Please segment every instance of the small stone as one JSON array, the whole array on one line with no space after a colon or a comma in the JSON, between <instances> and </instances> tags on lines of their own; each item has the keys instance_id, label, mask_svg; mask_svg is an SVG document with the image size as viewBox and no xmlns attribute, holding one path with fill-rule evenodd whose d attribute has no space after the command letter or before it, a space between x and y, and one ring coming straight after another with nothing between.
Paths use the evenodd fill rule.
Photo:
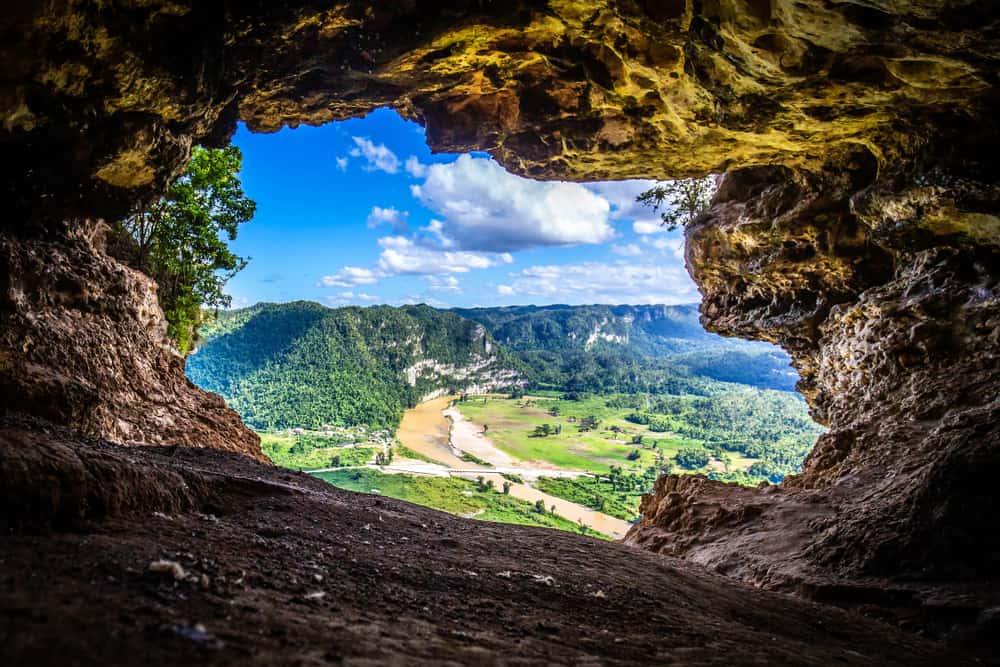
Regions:
<instances>
[{"instance_id":1,"label":"small stone","mask_svg":"<svg viewBox=\"0 0 1000 667\"><path fill-rule=\"evenodd\" d=\"M148 567L148 571L158 574L168 575L177 581L182 581L187 578L187 574L183 567L178 562L169 560L161 559L150 563Z\"/></svg>"}]
</instances>

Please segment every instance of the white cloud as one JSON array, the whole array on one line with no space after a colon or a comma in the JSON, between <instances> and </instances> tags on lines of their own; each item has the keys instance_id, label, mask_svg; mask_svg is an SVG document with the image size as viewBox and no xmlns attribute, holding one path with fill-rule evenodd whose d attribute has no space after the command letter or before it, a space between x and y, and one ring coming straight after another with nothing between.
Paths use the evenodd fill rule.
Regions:
<instances>
[{"instance_id":1,"label":"white cloud","mask_svg":"<svg viewBox=\"0 0 1000 667\"><path fill-rule=\"evenodd\" d=\"M613 244L611 247L612 252L618 255L628 257L634 257L642 255L643 252L639 245L635 243L630 243L628 244Z\"/></svg>"},{"instance_id":2,"label":"white cloud","mask_svg":"<svg viewBox=\"0 0 1000 667\"><path fill-rule=\"evenodd\" d=\"M612 219L632 219L646 217L650 214L650 209L636 201L638 195L654 186L657 181L649 180L625 180L588 183L586 187L609 202L612 208Z\"/></svg>"},{"instance_id":3,"label":"white cloud","mask_svg":"<svg viewBox=\"0 0 1000 667\"><path fill-rule=\"evenodd\" d=\"M405 171L415 178L422 178L426 176L427 170L427 166L421 163L416 156L410 155L405 162Z\"/></svg>"},{"instance_id":4,"label":"white cloud","mask_svg":"<svg viewBox=\"0 0 1000 667\"><path fill-rule=\"evenodd\" d=\"M335 274L322 277L317 286L322 287L351 287L359 285L373 284L377 282L379 277L374 271L361 267L345 266Z\"/></svg>"},{"instance_id":5,"label":"white cloud","mask_svg":"<svg viewBox=\"0 0 1000 667\"><path fill-rule=\"evenodd\" d=\"M668 231L668 228L662 224L662 220L658 218L651 219L640 219L633 221L632 230L637 234L646 235L662 233Z\"/></svg>"},{"instance_id":6,"label":"white cloud","mask_svg":"<svg viewBox=\"0 0 1000 667\"><path fill-rule=\"evenodd\" d=\"M460 282L458 278L452 275L438 276L432 275L427 277L430 289L434 290L456 292L461 292Z\"/></svg>"},{"instance_id":7,"label":"white cloud","mask_svg":"<svg viewBox=\"0 0 1000 667\"><path fill-rule=\"evenodd\" d=\"M683 237L662 237L654 238L644 237L643 241L662 253L669 254L683 262L684 258L685 242Z\"/></svg>"},{"instance_id":8,"label":"white cloud","mask_svg":"<svg viewBox=\"0 0 1000 667\"><path fill-rule=\"evenodd\" d=\"M521 296L539 298L551 303L585 304L600 303L623 304L673 304L698 302L699 295L693 282L682 267L668 263L638 264L622 261L613 263L587 262L574 264L533 266L512 274L510 284L498 287L498 293L505 296L515 293Z\"/></svg>"},{"instance_id":9,"label":"white cloud","mask_svg":"<svg viewBox=\"0 0 1000 667\"><path fill-rule=\"evenodd\" d=\"M401 236L392 236L378 239L383 251L378 262L378 268L382 275L426 275L468 272L473 269L482 269L513 262L512 256L508 253L490 253L463 251L449 251L418 244L412 240Z\"/></svg>"},{"instance_id":10,"label":"white cloud","mask_svg":"<svg viewBox=\"0 0 1000 667\"><path fill-rule=\"evenodd\" d=\"M392 151L383 144L375 144L367 138L355 136L351 138L357 146L348 153L353 157L362 157L368 162L364 168L367 172L378 170L391 174L398 173L400 166L400 161Z\"/></svg>"},{"instance_id":11,"label":"white cloud","mask_svg":"<svg viewBox=\"0 0 1000 667\"><path fill-rule=\"evenodd\" d=\"M346 171L349 161L348 157L336 157L335 160L337 168L341 171Z\"/></svg>"},{"instance_id":12,"label":"white cloud","mask_svg":"<svg viewBox=\"0 0 1000 667\"><path fill-rule=\"evenodd\" d=\"M373 302L379 300L379 297L365 293L356 293L352 291L343 291L334 296L326 297L325 301L328 305L335 306L344 306L361 302Z\"/></svg>"},{"instance_id":13,"label":"white cloud","mask_svg":"<svg viewBox=\"0 0 1000 667\"><path fill-rule=\"evenodd\" d=\"M432 219L427 226L420 228L420 231L428 236L442 249L447 249L454 246L454 242L444 234L444 224L441 220Z\"/></svg>"},{"instance_id":14,"label":"white cloud","mask_svg":"<svg viewBox=\"0 0 1000 667\"><path fill-rule=\"evenodd\" d=\"M374 206L368 216L366 223L368 228L376 228L386 224L391 225L396 232L405 232L408 228L407 219L410 213L406 211L400 211L393 207L384 208L379 206Z\"/></svg>"},{"instance_id":15,"label":"white cloud","mask_svg":"<svg viewBox=\"0 0 1000 667\"><path fill-rule=\"evenodd\" d=\"M494 252L514 251L534 247L600 243L611 239L615 233L609 222L611 206L607 200L580 184L557 182L540 182L512 175L490 159L462 155L452 163L427 165L425 182L410 187L413 195L441 218L441 235L463 250Z\"/></svg>"}]
</instances>

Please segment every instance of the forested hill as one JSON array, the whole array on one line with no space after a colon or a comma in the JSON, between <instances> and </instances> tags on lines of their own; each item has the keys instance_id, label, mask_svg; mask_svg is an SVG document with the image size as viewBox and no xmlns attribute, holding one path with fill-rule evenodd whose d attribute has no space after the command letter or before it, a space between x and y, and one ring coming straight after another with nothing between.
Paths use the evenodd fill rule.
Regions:
<instances>
[{"instance_id":1,"label":"forested hill","mask_svg":"<svg viewBox=\"0 0 1000 667\"><path fill-rule=\"evenodd\" d=\"M261 304L245 309L220 313L216 321L202 329L203 342L187 363L188 377L199 386L218 393L255 429L317 427L325 423L379 427L396 427L403 410L435 392L446 390L503 390L519 382L515 359L497 346L483 326L451 312L425 306L328 308L310 301L281 304Z\"/></svg>"},{"instance_id":2,"label":"forested hill","mask_svg":"<svg viewBox=\"0 0 1000 667\"><path fill-rule=\"evenodd\" d=\"M496 340L513 350L558 350L572 348L592 350L626 347L635 352L654 356L682 352L709 346L724 346L727 341L704 330L700 324L696 305L665 306L661 305L629 306L590 305L582 306L553 305L549 306L522 306L491 308L457 309L452 311L486 326Z\"/></svg>"},{"instance_id":3,"label":"forested hill","mask_svg":"<svg viewBox=\"0 0 1000 667\"><path fill-rule=\"evenodd\" d=\"M484 325L497 342L514 352L522 360L527 379L534 385L581 391L676 393L692 392L699 377L779 390L792 390L799 376L791 369L789 357L778 348L767 344L723 338L705 331L699 322L697 305L585 306L552 305L465 309L453 309L455 313Z\"/></svg>"}]
</instances>

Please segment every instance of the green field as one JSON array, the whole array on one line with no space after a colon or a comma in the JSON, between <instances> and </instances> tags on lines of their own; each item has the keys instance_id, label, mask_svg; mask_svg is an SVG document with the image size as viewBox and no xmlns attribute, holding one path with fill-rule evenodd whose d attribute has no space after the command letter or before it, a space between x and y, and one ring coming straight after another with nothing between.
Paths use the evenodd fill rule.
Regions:
<instances>
[{"instance_id":1,"label":"green field","mask_svg":"<svg viewBox=\"0 0 1000 667\"><path fill-rule=\"evenodd\" d=\"M652 480L646 478L627 487L623 485L616 487L606 478L582 477L575 479L541 477L532 486L543 492L627 521L634 521L639 515L640 498Z\"/></svg>"},{"instance_id":2,"label":"green field","mask_svg":"<svg viewBox=\"0 0 1000 667\"><path fill-rule=\"evenodd\" d=\"M640 472L652 466L661 467L672 464L673 458L681 448L704 449L700 441L688 439L671 433L654 433L646 426L630 423L624 417L634 411L630 408L613 408L608 406L608 396L594 396L575 401L565 400L550 396L543 397L507 398L491 397L473 397L456 405L465 417L474 422L487 426L487 436L499 448L522 461L543 461L563 468L583 470L596 473L608 473L612 466L620 466L629 471ZM543 437L532 436L534 428L544 424L562 427L560 433ZM588 417L596 417L600 422L596 429L585 432L579 430L580 421ZM637 451L639 457L630 461L629 455ZM642 443L631 442L637 435L642 437ZM724 465L717 461L715 467L722 470ZM558 417L549 412L558 409ZM699 470L703 472L709 468L704 466Z\"/></svg>"},{"instance_id":3,"label":"green field","mask_svg":"<svg viewBox=\"0 0 1000 667\"><path fill-rule=\"evenodd\" d=\"M262 450L276 465L296 470L310 470L338 466L356 466L371 463L378 449L371 447L346 447L340 439L311 435L302 436L284 433L260 433Z\"/></svg>"},{"instance_id":4,"label":"green field","mask_svg":"<svg viewBox=\"0 0 1000 667\"><path fill-rule=\"evenodd\" d=\"M355 469L321 473L316 476L339 488L365 493L374 493L406 501L478 520L544 527L579 533L582 529L578 524L548 512L538 512L532 503L506 495L497 490L481 488L476 482L458 478L422 477L417 476L385 474L375 470ZM587 527L585 534L603 539L611 539Z\"/></svg>"}]
</instances>

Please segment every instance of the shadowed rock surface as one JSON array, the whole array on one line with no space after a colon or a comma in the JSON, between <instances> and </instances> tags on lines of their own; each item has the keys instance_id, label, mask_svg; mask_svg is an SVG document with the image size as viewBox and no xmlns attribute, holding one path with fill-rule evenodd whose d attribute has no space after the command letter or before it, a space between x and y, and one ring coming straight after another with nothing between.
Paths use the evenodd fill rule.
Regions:
<instances>
[{"instance_id":1,"label":"shadowed rock surface","mask_svg":"<svg viewBox=\"0 0 1000 667\"><path fill-rule=\"evenodd\" d=\"M322 664L371 661L377 664L683 664L882 665L963 664L963 658L927 640L840 610L740 586L691 564L635 549L550 530L476 522L393 500L342 491L310 477L255 463L234 454L188 449L140 448L128 450L33 425L0 425L4 515L19 522L21 533L2 537L0 660L9 665L49 664L70 656L74 664L128 665L253 664ZM64 501L40 500L39 476L47 476ZM71 532L37 535L51 516ZM160 560L178 564L153 572L149 567ZM89 511L74 514L85 498Z\"/></svg>"},{"instance_id":2,"label":"shadowed rock surface","mask_svg":"<svg viewBox=\"0 0 1000 667\"><path fill-rule=\"evenodd\" d=\"M736 579L860 609L938 636L996 648L998 536L989 508L998 506L1000 360L998 170L998 8L990 1L843 2L634 0L570 2L239 2L53 0L10 7L0 20L0 144L6 209L0 233L0 381L5 412L30 415L121 444L187 445L260 456L256 437L217 399L186 383L182 359L166 344L151 282L101 252L99 218L114 219L159 193L182 168L193 144L222 145L240 118L257 131L352 117L386 104L425 124L435 150L487 150L512 171L544 179L662 178L728 171L710 214L688 231L687 266L704 293L703 322L715 332L780 342L803 374L801 387L818 420L830 427L800 474L774 489L748 490L693 478L660 480L627 542L699 563ZM95 506L151 508L161 503L190 523L199 498L166 491L184 466L229 465L220 453L182 454L168 476L153 475L128 494L137 472L116 474L70 455L86 441L61 435L60 455L36 454L36 466L20 458L51 446L32 421L3 451L6 523L17 530L92 514ZM88 523L86 534L3 538L13 564L5 567L6 591L25 601L48 585L25 575L35 564L25 550L71 554L86 566L51 570L67 591L93 579L100 546L130 554L153 529L143 521ZM45 593L32 613L61 621L25 634L42 654L66 624L127 595L93 588L76 608ZM640 577L637 562L685 570L691 566L603 544L592 552L550 551L563 571L591 557ZM658 573L633 591L632 605L645 605L642 590L666 605L691 598L680 583ZM736 663L760 648L812 656L785 634L778 647L747 634L748 654L713 653L718 659ZM470 546L499 529L460 523ZM252 530L251 518L231 512L231 540ZM350 496L310 491L309 511ZM36 515L19 520L18 494L29 489ZM158 468L163 456L143 452L129 466ZM396 612L420 608L417 594L393 599ZM528 541L523 558L549 558L545 546ZM901 661L911 639L888 633ZM839 644L826 635L809 639L816 651ZM760 595L731 581L736 599ZM102 494L87 492L87 474L101 481ZM220 491L220 511L236 499ZM781 616L776 625L793 632L792 620ZM854 619L829 610L848 629ZM426 512L393 503L400 514ZM329 544L349 535L338 527ZM708 646L713 632L693 641Z\"/></svg>"}]
</instances>

